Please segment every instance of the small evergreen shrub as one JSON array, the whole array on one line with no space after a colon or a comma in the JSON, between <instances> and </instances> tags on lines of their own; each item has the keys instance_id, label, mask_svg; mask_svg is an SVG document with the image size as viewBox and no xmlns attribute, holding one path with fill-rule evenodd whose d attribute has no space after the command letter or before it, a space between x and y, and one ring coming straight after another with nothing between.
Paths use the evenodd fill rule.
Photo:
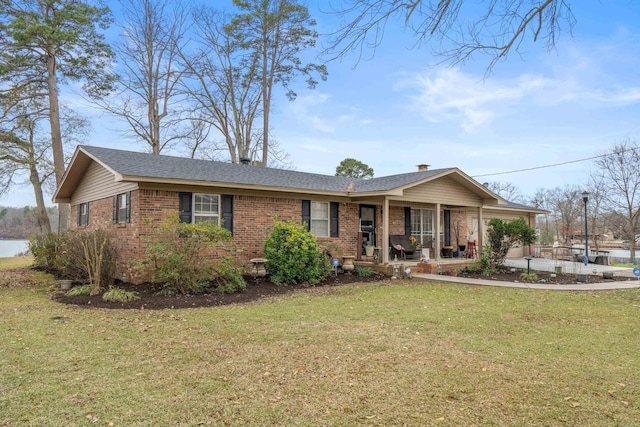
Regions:
<instances>
[{"instance_id":1,"label":"small evergreen shrub","mask_svg":"<svg viewBox=\"0 0 640 427\"><path fill-rule=\"evenodd\" d=\"M299 284L305 281L315 285L330 275L331 267L327 257L321 253L315 236L303 226L290 221L288 222L275 222L273 231L267 238L264 245L264 255L267 260L266 268L272 282L278 284Z\"/></svg>"},{"instance_id":2,"label":"small evergreen shrub","mask_svg":"<svg viewBox=\"0 0 640 427\"><path fill-rule=\"evenodd\" d=\"M369 277L373 274L373 270L367 267L356 267L355 270L356 274L361 277Z\"/></svg>"},{"instance_id":3,"label":"small evergreen shrub","mask_svg":"<svg viewBox=\"0 0 640 427\"><path fill-rule=\"evenodd\" d=\"M126 291L122 289L116 287L112 287L103 294L102 299L108 302L123 302L121 303L132 301L139 299L138 293L131 291Z\"/></svg>"}]
</instances>

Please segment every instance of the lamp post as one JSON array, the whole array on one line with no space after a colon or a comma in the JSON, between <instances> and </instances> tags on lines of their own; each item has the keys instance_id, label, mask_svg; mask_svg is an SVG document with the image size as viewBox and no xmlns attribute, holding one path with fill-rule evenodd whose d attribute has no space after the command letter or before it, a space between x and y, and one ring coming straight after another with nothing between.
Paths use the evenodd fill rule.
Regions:
<instances>
[{"instance_id":1,"label":"lamp post","mask_svg":"<svg viewBox=\"0 0 640 427\"><path fill-rule=\"evenodd\" d=\"M588 263L588 231L587 210L587 206L589 195L590 194L586 191L585 190L582 194L582 199L584 203L584 219L585 241L585 255L584 262L586 266Z\"/></svg>"}]
</instances>

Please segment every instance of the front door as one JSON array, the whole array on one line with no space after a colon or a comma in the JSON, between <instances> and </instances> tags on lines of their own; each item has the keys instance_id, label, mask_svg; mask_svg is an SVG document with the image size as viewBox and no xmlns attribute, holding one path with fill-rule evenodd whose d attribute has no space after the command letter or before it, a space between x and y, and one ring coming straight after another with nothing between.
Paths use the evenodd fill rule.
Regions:
<instances>
[{"instance_id":1,"label":"front door","mask_svg":"<svg viewBox=\"0 0 640 427\"><path fill-rule=\"evenodd\" d=\"M376 246L376 237L375 235L376 223L375 219L376 207L372 205L360 205L360 230L362 233L363 238L362 243L362 254L365 255L365 246L369 245Z\"/></svg>"}]
</instances>

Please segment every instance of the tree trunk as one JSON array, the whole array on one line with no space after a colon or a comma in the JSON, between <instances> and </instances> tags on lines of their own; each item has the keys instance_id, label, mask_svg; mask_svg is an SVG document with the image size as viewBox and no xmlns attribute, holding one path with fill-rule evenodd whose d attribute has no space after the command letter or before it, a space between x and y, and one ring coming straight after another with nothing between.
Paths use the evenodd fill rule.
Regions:
<instances>
[{"instance_id":1,"label":"tree trunk","mask_svg":"<svg viewBox=\"0 0 640 427\"><path fill-rule=\"evenodd\" d=\"M65 169L65 163L63 145L60 124L60 117L57 82L55 50L49 48L47 56L47 78L50 115L51 141L56 180L56 184L59 185L63 177ZM62 202L59 206L59 217L58 232L70 228L70 205Z\"/></svg>"},{"instance_id":2,"label":"tree trunk","mask_svg":"<svg viewBox=\"0 0 640 427\"><path fill-rule=\"evenodd\" d=\"M266 50L263 54L263 73L262 80L263 88L262 86L263 95L263 141L262 166L267 168L268 164L268 149L269 143L268 139L269 127L269 115L270 99L268 98L267 83L267 68Z\"/></svg>"},{"instance_id":3,"label":"tree trunk","mask_svg":"<svg viewBox=\"0 0 640 427\"><path fill-rule=\"evenodd\" d=\"M40 233L51 233L51 225L46 210L40 179L35 164L30 164L30 181L34 190L36 202L36 214L37 222L39 227Z\"/></svg>"}]
</instances>

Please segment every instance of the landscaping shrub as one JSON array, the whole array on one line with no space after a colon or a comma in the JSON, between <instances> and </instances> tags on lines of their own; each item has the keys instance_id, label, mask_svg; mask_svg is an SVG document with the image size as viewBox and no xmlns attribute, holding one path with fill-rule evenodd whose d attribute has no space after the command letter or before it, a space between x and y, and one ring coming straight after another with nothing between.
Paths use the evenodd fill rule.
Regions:
<instances>
[{"instance_id":1,"label":"landscaping shrub","mask_svg":"<svg viewBox=\"0 0 640 427\"><path fill-rule=\"evenodd\" d=\"M67 296L89 296L91 293L91 285L82 285L78 286L74 286L64 294Z\"/></svg>"},{"instance_id":2,"label":"landscaping shrub","mask_svg":"<svg viewBox=\"0 0 640 427\"><path fill-rule=\"evenodd\" d=\"M57 271L61 273L65 271L70 262L66 248L67 244L68 232L59 234L50 232L30 237L28 241L28 247L34 258L34 266L50 271Z\"/></svg>"},{"instance_id":3,"label":"landscaping shrub","mask_svg":"<svg viewBox=\"0 0 640 427\"><path fill-rule=\"evenodd\" d=\"M113 302L123 302L121 303L132 301L139 299L138 293L131 291L126 291L117 287L113 287L104 293L102 297L104 301Z\"/></svg>"},{"instance_id":4,"label":"landscaping shrub","mask_svg":"<svg viewBox=\"0 0 640 427\"><path fill-rule=\"evenodd\" d=\"M70 234L67 241L67 250L70 256L71 265L75 268L81 268L84 274L88 279L91 286L91 295L97 295L104 287L109 287L114 283L116 263L115 249L108 231L99 229L91 231L75 231Z\"/></svg>"},{"instance_id":5,"label":"landscaping shrub","mask_svg":"<svg viewBox=\"0 0 640 427\"><path fill-rule=\"evenodd\" d=\"M508 252L512 247L529 245L535 242L536 236L535 230L527 224L524 218L520 217L509 221L505 221L495 218L489 221L487 232L488 238L488 247L485 245L481 254L481 263L484 269L494 269L503 265Z\"/></svg>"},{"instance_id":6,"label":"landscaping shrub","mask_svg":"<svg viewBox=\"0 0 640 427\"><path fill-rule=\"evenodd\" d=\"M72 230L60 234L48 233L31 237L29 241L29 249L34 257L34 264L38 267L55 272L58 277L81 281L89 281L92 286L92 295L99 293L100 289L113 283L116 263L115 252L109 233L104 230L85 231L81 230Z\"/></svg>"},{"instance_id":7,"label":"landscaping shrub","mask_svg":"<svg viewBox=\"0 0 640 427\"><path fill-rule=\"evenodd\" d=\"M330 275L331 267L326 256L322 255L315 237L304 225L300 225L293 222L275 222L273 231L267 238L264 245L264 253L267 260L266 268L272 282L278 284L298 284L304 282L316 284Z\"/></svg>"},{"instance_id":8,"label":"landscaping shrub","mask_svg":"<svg viewBox=\"0 0 640 427\"><path fill-rule=\"evenodd\" d=\"M216 277L216 271L210 256L206 253L207 249L221 246L225 242L230 241L232 237L230 232L214 223L208 221L194 224L180 223L178 216L172 216L164 222L153 236L145 239L147 245L142 262L137 265L138 269L144 273L151 269L154 281L162 281L164 287L161 293L167 295L205 292L211 287L211 283Z\"/></svg>"},{"instance_id":9,"label":"landscaping shrub","mask_svg":"<svg viewBox=\"0 0 640 427\"><path fill-rule=\"evenodd\" d=\"M224 256L221 261L214 266L215 275L216 291L220 293L235 293L246 289L246 283L242 275L242 269L235 266L233 259Z\"/></svg>"},{"instance_id":10,"label":"landscaping shrub","mask_svg":"<svg viewBox=\"0 0 640 427\"><path fill-rule=\"evenodd\" d=\"M373 274L373 270L367 267L356 267L355 270L356 274L361 277L369 277Z\"/></svg>"},{"instance_id":11,"label":"landscaping shrub","mask_svg":"<svg viewBox=\"0 0 640 427\"><path fill-rule=\"evenodd\" d=\"M519 276L521 280L538 280L538 277L536 273L526 273L522 272Z\"/></svg>"}]
</instances>

